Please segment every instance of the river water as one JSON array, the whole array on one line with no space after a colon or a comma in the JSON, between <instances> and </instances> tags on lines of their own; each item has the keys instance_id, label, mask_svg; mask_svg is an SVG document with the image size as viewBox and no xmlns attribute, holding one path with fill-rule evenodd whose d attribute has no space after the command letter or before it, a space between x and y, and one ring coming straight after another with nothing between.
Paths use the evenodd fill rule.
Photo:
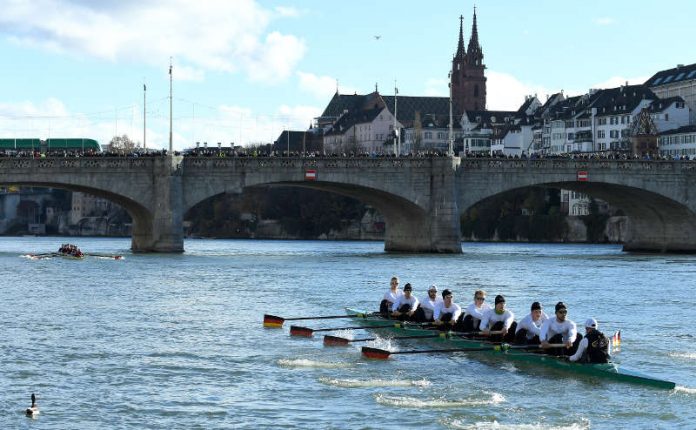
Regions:
<instances>
[{"instance_id":1,"label":"river water","mask_svg":"<svg viewBox=\"0 0 696 430\"><path fill-rule=\"evenodd\" d=\"M0 352L3 360L0 376L0 429L125 428L225 428L344 429L377 428L461 429L608 428L696 428L696 349L694 339L696 256L624 254L618 246L514 244L464 244L463 255L396 255L384 253L381 242L260 241L186 240L184 255L134 255L129 252L130 239L0 238L0 263L3 281L0 290ZM336 315L346 306L375 309L393 274L412 284L419 298L431 283L454 290L455 300L465 306L477 288L506 295L508 307L521 319L532 301L540 300L549 311L561 299L569 306L569 317L580 324L589 316L596 317L605 333L623 330L622 352L615 358L627 367L679 383L677 390L669 391L590 379L470 354L402 354L382 363L360 358L359 344L346 348L323 347L320 339L289 338L287 329L263 329L263 313L285 316ZM57 258L32 260L22 254L48 252L71 240L87 252L125 254L123 261L90 257L80 261ZM402 350L425 346L423 342L383 341L380 345ZM22 415L35 392L41 412L35 420ZM339 327L348 320L305 321L309 327Z\"/></svg>"}]
</instances>

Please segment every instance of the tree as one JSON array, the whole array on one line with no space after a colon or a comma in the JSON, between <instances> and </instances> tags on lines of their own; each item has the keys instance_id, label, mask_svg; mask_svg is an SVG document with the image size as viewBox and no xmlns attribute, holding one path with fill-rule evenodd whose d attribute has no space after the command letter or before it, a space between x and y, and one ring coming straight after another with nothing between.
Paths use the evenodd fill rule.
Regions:
<instances>
[{"instance_id":1,"label":"tree","mask_svg":"<svg viewBox=\"0 0 696 430\"><path fill-rule=\"evenodd\" d=\"M140 144L133 141L125 134L121 136L114 136L107 146L108 152L114 152L122 154L126 154L131 152L135 149L140 147Z\"/></svg>"}]
</instances>

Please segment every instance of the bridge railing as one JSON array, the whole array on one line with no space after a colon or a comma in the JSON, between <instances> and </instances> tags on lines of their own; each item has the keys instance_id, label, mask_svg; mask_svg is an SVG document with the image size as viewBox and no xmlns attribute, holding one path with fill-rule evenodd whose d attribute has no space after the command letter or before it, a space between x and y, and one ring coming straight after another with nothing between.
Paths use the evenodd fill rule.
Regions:
<instances>
[{"instance_id":1,"label":"bridge railing","mask_svg":"<svg viewBox=\"0 0 696 430\"><path fill-rule=\"evenodd\" d=\"M320 157L295 158L291 157L229 157L225 158L209 157L185 157L182 163L184 169L245 168L305 168L309 169L318 168L413 168L430 166L432 159L426 158L367 158L363 157L355 158Z\"/></svg>"},{"instance_id":2,"label":"bridge railing","mask_svg":"<svg viewBox=\"0 0 696 430\"><path fill-rule=\"evenodd\" d=\"M98 169L141 169L151 167L156 160L152 158L119 157L99 158L95 157L73 158L14 158L0 158L0 171L4 170L31 169Z\"/></svg>"},{"instance_id":3,"label":"bridge railing","mask_svg":"<svg viewBox=\"0 0 696 430\"><path fill-rule=\"evenodd\" d=\"M596 160L576 159L515 159L481 158L469 159L463 158L460 164L460 169L469 170L529 170L534 169L555 170L587 170L591 169L600 170L660 171L685 171L696 170L696 161L678 160L606 160L600 159Z\"/></svg>"}]
</instances>

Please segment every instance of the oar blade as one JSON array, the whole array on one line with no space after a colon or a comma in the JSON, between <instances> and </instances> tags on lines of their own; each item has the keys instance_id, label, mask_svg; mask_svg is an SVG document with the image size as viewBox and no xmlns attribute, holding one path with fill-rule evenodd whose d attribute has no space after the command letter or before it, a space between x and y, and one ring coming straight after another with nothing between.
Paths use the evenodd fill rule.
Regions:
<instances>
[{"instance_id":1,"label":"oar blade","mask_svg":"<svg viewBox=\"0 0 696 430\"><path fill-rule=\"evenodd\" d=\"M274 315L264 314L263 326L269 328L282 328L284 321L285 320L281 317L275 316Z\"/></svg>"},{"instance_id":2,"label":"oar blade","mask_svg":"<svg viewBox=\"0 0 696 430\"><path fill-rule=\"evenodd\" d=\"M324 346L346 346L349 344L350 340L342 337L327 335L325 335L324 338L323 342Z\"/></svg>"},{"instance_id":3,"label":"oar blade","mask_svg":"<svg viewBox=\"0 0 696 430\"><path fill-rule=\"evenodd\" d=\"M361 350L363 356L370 359L377 359L384 360L388 359L391 354L389 351L384 350L376 348L364 346Z\"/></svg>"},{"instance_id":4,"label":"oar blade","mask_svg":"<svg viewBox=\"0 0 696 430\"><path fill-rule=\"evenodd\" d=\"M313 335L314 330L306 327L291 325L290 330L290 336L308 337L312 337Z\"/></svg>"}]
</instances>

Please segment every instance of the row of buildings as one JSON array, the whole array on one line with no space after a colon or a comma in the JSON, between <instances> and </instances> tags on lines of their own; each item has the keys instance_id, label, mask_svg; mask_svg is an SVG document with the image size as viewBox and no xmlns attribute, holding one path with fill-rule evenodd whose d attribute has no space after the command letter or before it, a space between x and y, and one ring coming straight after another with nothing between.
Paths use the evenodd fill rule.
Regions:
<instances>
[{"instance_id":1,"label":"row of buildings","mask_svg":"<svg viewBox=\"0 0 696 430\"><path fill-rule=\"evenodd\" d=\"M295 140L312 143L327 153L356 153L377 155L414 153L432 151L447 152L451 142L456 155L498 155L515 156L581 154L628 154L636 156L696 157L696 64L659 71L643 84L604 89L592 89L582 95L568 96L561 92L546 97L543 102L535 96L527 96L517 111L486 110L486 84L484 57L478 36L477 17L474 11L470 40L465 49L461 16L458 43L449 72L450 97L424 97L381 94L378 90L364 95L335 93L321 115L307 132L296 132ZM288 136L284 134L276 143L283 149Z\"/></svg>"}]
</instances>

